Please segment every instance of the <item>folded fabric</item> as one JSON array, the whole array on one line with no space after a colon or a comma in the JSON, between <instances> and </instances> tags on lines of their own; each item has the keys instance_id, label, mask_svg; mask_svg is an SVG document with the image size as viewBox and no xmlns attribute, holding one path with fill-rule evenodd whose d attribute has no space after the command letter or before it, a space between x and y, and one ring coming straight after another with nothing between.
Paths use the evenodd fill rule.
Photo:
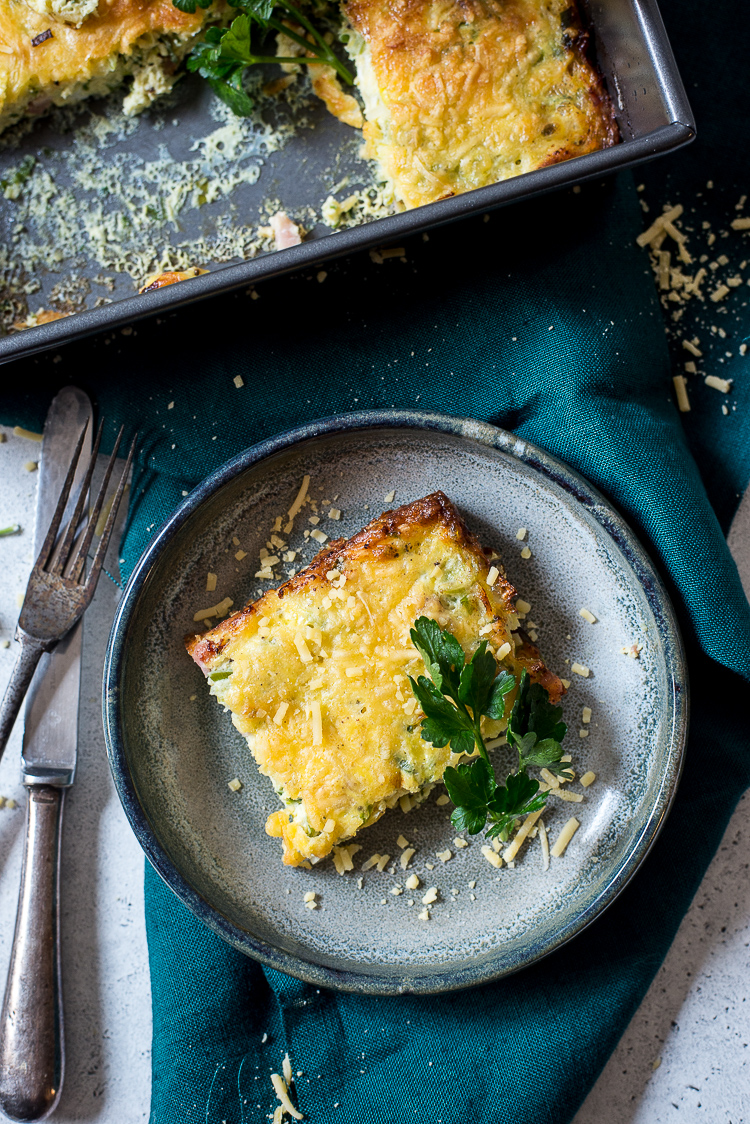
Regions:
<instances>
[{"instance_id":1,"label":"folded fabric","mask_svg":"<svg viewBox=\"0 0 750 1124\"><path fill-rule=\"evenodd\" d=\"M276 1103L268 1077L290 1052L301 1110L315 1124L355 1119L364 1124L565 1123L575 1113L653 979L750 774L750 736L741 704L750 674L750 613L723 537L750 474L749 363L738 347L750 330L745 285L720 300L660 300L646 255L634 238L667 203L683 202L691 247L705 239L708 269L720 252L741 277L750 235L729 231L748 171L748 155L738 147L731 91L743 88L750 33L731 8L668 1L665 14L703 135L695 147L637 175L624 175L445 229L407 243L406 262L373 263L367 256L330 265L324 283L305 273L263 285L256 302L243 293L68 348L61 357L20 362L1 408L3 419L38 429L56 386L73 381L89 389L106 420L108 441L121 422L142 435L121 567L126 575L158 526L196 481L248 444L311 418L368 407L417 406L494 421L540 444L578 469L611 498L634 527L667 580L685 631L692 685L693 715L684 776L668 823L641 870L609 910L570 945L527 971L483 989L431 998L374 999L310 987L236 954L197 922L147 868L146 897L154 1015L152 1124L246 1124L267 1119ZM670 378L694 359L681 342L698 339L701 372L735 380L729 397L687 374L692 413L677 415Z\"/></svg>"}]
</instances>

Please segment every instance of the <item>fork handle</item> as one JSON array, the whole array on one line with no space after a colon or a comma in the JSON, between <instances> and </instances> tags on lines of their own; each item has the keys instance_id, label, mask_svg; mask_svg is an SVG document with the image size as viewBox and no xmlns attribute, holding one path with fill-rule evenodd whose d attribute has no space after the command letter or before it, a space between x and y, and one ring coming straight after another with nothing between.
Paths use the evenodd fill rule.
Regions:
<instances>
[{"instance_id":1,"label":"fork handle","mask_svg":"<svg viewBox=\"0 0 750 1124\"><path fill-rule=\"evenodd\" d=\"M64 1052L59 929L59 863L64 789L48 785L28 786L26 834L18 908L10 965L0 1020L0 1109L11 1121L22 1122L44 1120L57 1105L62 1087Z\"/></svg>"},{"instance_id":2,"label":"fork handle","mask_svg":"<svg viewBox=\"0 0 750 1124\"><path fill-rule=\"evenodd\" d=\"M22 703L31 683L36 668L43 653L54 646L37 640L29 636L19 628L16 633L16 639L20 641L21 650L15 664L0 707L0 760L13 728Z\"/></svg>"}]
</instances>

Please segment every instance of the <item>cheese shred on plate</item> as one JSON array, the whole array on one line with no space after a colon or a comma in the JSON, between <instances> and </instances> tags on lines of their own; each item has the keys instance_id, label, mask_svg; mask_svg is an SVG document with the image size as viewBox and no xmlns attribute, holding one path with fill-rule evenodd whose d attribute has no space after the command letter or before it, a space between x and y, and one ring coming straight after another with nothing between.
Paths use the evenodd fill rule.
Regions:
<instances>
[{"instance_id":1,"label":"cheese shred on plate","mask_svg":"<svg viewBox=\"0 0 750 1124\"><path fill-rule=\"evenodd\" d=\"M456 636L469 657L477 647L480 629L490 626L484 637L494 652L503 652L502 665L518 677L525 667L557 703L564 691L561 681L546 668L535 646L523 639L517 647L511 643L516 592L496 564L491 586L488 558L447 496L438 492L376 518L350 540L331 541L306 569L206 632L187 638L187 649L209 679L211 693L231 712L233 724L245 738L262 774L268 777L283 806L266 820L267 833L282 840L284 862L292 866L318 861L398 805L406 812L421 803L440 780L451 757L450 746L436 747L420 736L421 709L404 706L406 675L423 673L422 659L410 640L410 630L418 616L432 617ZM497 737L506 723L485 721L487 738ZM380 856L362 866L383 870L390 857ZM292 504L290 518L302 505Z\"/></svg>"}]
</instances>

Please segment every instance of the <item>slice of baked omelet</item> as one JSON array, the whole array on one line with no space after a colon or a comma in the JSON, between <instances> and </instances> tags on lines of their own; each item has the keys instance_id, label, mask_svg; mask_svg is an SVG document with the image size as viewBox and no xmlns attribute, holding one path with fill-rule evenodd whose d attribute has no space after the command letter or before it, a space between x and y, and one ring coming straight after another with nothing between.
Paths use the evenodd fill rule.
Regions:
<instances>
[{"instance_id":1,"label":"slice of baked omelet","mask_svg":"<svg viewBox=\"0 0 750 1124\"><path fill-rule=\"evenodd\" d=\"M130 75L134 81L123 102L126 112L136 113L172 87L179 64L191 48L208 15L200 8L193 15L180 12L170 0L0 0L0 132L25 116L39 116L51 108L106 94ZM210 18L215 19L224 4L216 5Z\"/></svg>"},{"instance_id":2,"label":"slice of baked omelet","mask_svg":"<svg viewBox=\"0 0 750 1124\"><path fill-rule=\"evenodd\" d=\"M504 667L519 675L524 666L556 703L564 692L562 682L544 666L537 649L517 631L513 587L489 560L449 499L441 491L378 517L350 539L331 542L305 570L207 632L188 638L187 649L211 681L211 692L231 711L233 724L246 738L261 772L269 777L284 807L268 817L266 832L283 840L285 863L296 866L306 860L316 862L379 818L403 796L418 803L441 778L451 756L450 747L437 748L420 738L420 712L406 676L424 674L422 659L410 640L409 632L418 616L431 616L458 638L469 657L484 637ZM496 736L506 723L492 723L487 736Z\"/></svg>"},{"instance_id":3,"label":"slice of baked omelet","mask_svg":"<svg viewBox=\"0 0 750 1124\"><path fill-rule=\"evenodd\" d=\"M357 65L357 82L365 104L364 154L377 162L398 203L411 208L481 187L617 143L619 136L612 107L600 77L587 55L588 34L582 26L573 0L344 0L343 7L353 33L348 47Z\"/></svg>"}]
</instances>

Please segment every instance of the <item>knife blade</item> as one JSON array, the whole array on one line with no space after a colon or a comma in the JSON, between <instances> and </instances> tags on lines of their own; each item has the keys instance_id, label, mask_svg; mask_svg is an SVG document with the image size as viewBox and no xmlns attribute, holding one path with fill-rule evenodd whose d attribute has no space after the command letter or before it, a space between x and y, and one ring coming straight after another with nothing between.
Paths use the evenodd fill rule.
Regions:
<instances>
[{"instance_id":1,"label":"knife blade","mask_svg":"<svg viewBox=\"0 0 750 1124\"><path fill-rule=\"evenodd\" d=\"M83 619L53 650L42 657L26 699L22 755L23 784L71 785L74 781L77 752L77 722L79 698ZM91 450L92 406L87 394L72 385L61 390L52 402L45 422L41 455L34 536L34 558L38 554L50 524L83 425L89 420L84 446L62 527L72 513Z\"/></svg>"}]
</instances>

